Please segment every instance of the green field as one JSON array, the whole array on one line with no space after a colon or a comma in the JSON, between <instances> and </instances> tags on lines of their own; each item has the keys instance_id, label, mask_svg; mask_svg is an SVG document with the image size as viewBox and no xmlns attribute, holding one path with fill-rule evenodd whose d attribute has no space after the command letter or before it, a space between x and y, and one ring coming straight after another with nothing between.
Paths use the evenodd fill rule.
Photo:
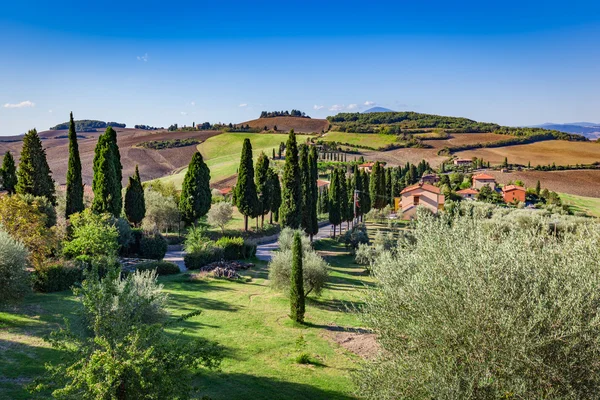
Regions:
<instances>
[{"instance_id":1,"label":"green field","mask_svg":"<svg viewBox=\"0 0 600 400\"><path fill-rule=\"evenodd\" d=\"M379 134L359 133L333 132L328 132L319 140L328 141L334 141L340 143L347 143L351 145L356 145L367 146L376 149L382 148L390 144L397 143L397 137L394 135Z\"/></svg>"},{"instance_id":2,"label":"green field","mask_svg":"<svg viewBox=\"0 0 600 400\"><path fill-rule=\"evenodd\" d=\"M170 295L169 308L175 316L201 309L203 313L183 323L186 335L204 337L218 342L225 347L226 357L219 372L204 373L196 380L200 393L215 399L352 399L354 390L352 373L357 367L359 358L336 344L330 337L360 324L358 317L345 306L352 309L371 280L365 273L363 268L353 263L353 258L332 240L319 247L329 250L331 267L328 286L319 299L311 297L307 304L306 325L300 326L294 325L289 318L289 302L283 295L269 287L267 267L264 263L257 262L257 266L245 272L248 281L244 283L210 279L198 282L190 282L185 273L159 279ZM79 304L69 291L51 294L32 294L17 306L0 309L0 399L28 399L32 397L22 387L44 371L43 364L60 358L60 351L50 348L42 337L63 323L63 318L75 319ZM305 349L316 362L312 365L295 364L294 357L301 352L295 344L302 334L307 344Z\"/></svg>"},{"instance_id":3,"label":"green field","mask_svg":"<svg viewBox=\"0 0 600 400\"><path fill-rule=\"evenodd\" d=\"M241 152L244 139L249 138L253 148L254 159L256 160L262 150L270 157L274 148L277 151L281 142L287 142L287 134L232 133L225 133L210 138L204 142L197 146L208 166L211 172L211 182L215 182L231 176L235 174L239 165ZM173 182L179 188L181 187L187 168L185 168L174 174L159 179L165 182ZM297 136L299 142L303 142L306 136Z\"/></svg>"},{"instance_id":4,"label":"green field","mask_svg":"<svg viewBox=\"0 0 600 400\"><path fill-rule=\"evenodd\" d=\"M589 215L596 217L600 217L600 198L596 198L579 196L565 193L561 193L560 197L563 203L569 205L573 212L584 212Z\"/></svg>"}]
</instances>

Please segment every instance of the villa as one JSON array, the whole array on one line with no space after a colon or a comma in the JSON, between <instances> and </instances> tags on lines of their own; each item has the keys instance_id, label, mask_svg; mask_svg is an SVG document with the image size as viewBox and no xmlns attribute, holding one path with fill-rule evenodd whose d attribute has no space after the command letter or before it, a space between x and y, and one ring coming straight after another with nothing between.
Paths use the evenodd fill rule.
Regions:
<instances>
[{"instance_id":1,"label":"villa","mask_svg":"<svg viewBox=\"0 0 600 400\"><path fill-rule=\"evenodd\" d=\"M396 210L401 210L403 219L410 219L414 218L418 206L422 206L428 209L436 215L438 211L443 209L445 198L438 187L424 183L420 183L405 188L401 193L401 198L395 198L394 204Z\"/></svg>"}]
</instances>

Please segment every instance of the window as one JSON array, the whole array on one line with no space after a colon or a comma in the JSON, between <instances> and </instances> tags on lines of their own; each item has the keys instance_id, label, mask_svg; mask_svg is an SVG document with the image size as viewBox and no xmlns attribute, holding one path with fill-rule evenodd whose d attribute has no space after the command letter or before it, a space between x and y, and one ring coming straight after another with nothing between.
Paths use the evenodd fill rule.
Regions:
<instances>
[{"instance_id":1,"label":"window","mask_svg":"<svg viewBox=\"0 0 600 400\"><path fill-rule=\"evenodd\" d=\"M419 202L420 196L416 195L413 198L413 202L414 206L418 206L419 204Z\"/></svg>"}]
</instances>

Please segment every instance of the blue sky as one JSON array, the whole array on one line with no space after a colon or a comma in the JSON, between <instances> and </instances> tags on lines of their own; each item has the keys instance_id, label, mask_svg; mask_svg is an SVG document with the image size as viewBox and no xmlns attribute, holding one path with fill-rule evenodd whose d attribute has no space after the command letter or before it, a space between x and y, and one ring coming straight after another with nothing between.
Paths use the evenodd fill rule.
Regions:
<instances>
[{"instance_id":1,"label":"blue sky","mask_svg":"<svg viewBox=\"0 0 600 400\"><path fill-rule=\"evenodd\" d=\"M600 3L595 1L550 2L520 1L484 2L480 1L300 2L102 1L27 1L0 4L0 135L20 134L33 127L43 130L67 119L71 109L77 119L95 119L161 126L199 122L240 122L257 117L261 110L301 109L314 117L324 117L342 111L360 111L374 104L394 109L458 116L510 125L524 125L548 122L600 121Z\"/></svg>"}]
</instances>

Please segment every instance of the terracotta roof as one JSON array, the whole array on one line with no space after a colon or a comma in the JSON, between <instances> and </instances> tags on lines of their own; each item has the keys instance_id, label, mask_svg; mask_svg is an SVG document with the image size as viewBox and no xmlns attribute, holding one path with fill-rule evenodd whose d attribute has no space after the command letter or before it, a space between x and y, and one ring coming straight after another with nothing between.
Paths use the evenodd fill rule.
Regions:
<instances>
[{"instance_id":1,"label":"terracotta roof","mask_svg":"<svg viewBox=\"0 0 600 400\"><path fill-rule=\"evenodd\" d=\"M373 167L375 163L373 162L367 162L365 163L361 164L357 167Z\"/></svg>"},{"instance_id":2,"label":"terracotta roof","mask_svg":"<svg viewBox=\"0 0 600 400\"><path fill-rule=\"evenodd\" d=\"M330 184L330 182L329 181L321 180L319 180L321 179L317 180L317 186L320 187L326 186Z\"/></svg>"},{"instance_id":3,"label":"terracotta roof","mask_svg":"<svg viewBox=\"0 0 600 400\"><path fill-rule=\"evenodd\" d=\"M505 192L516 190L526 191L527 190L523 187L515 185L507 185L502 188L502 191Z\"/></svg>"},{"instance_id":4,"label":"terracotta roof","mask_svg":"<svg viewBox=\"0 0 600 400\"><path fill-rule=\"evenodd\" d=\"M476 194L480 193L475 189L469 188L461 190L460 190L455 193L459 194Z\"/></svg>"},{"instance_id":5,"label":"terracotta roof","mask_svg":"<svg viewBox=\"0 0 600 400\"><path fill-rule=\"evenodd\" d=\"M218 189L222 195L226 195L230 193L232 191L232 187L227 187L229 188Z\"/></svg>"},{"instance_id":6,"label":"terracotta roof","mask_svg":"<svg viewBox=\"0 0 600 400\"><path fill-rule=\"evenodd\" d=\"M494 180L496 179L492 176L484 173L482 173L474 176L473 177L474 180Z\"/></svg>"},{"instance_id":7,"label":"terracotta roof","mask_svg":"<svg viewBox=\"0 0 600 400\"><path fill-rule=\"evenodd\" d=\"M423 183L417 183L419 184L412 185L407 187L401 191L401 195L402 194L412 191L416 189L420 189L431 192L436 194L440 194L441 193L439 188L435 186L429 184Z\"/></svg>"}]
</instances>

